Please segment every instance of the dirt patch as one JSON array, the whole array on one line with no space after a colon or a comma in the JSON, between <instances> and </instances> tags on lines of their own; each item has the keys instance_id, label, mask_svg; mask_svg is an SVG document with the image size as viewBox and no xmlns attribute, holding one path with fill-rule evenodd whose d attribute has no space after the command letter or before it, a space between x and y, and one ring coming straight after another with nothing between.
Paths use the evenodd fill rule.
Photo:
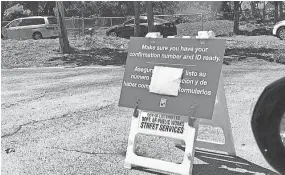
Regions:
<instances>
[{"instance_id":1,"label":"dirt patch","mask_svg":"<svg viewBox=\"0 0 285 175\"><path fill-rule=\"evenodd\" d=\"M207 21L203 23L203 30L207 31L212 30L218 36L231 36L232 34L233 27L233 23L232 21L224 20L215 20L213 21ZM179 36L197 36L198 32L202 30L202 26L201 22L197 22L193 23L185 23L177 25L177 32Z\"/></svg>"},{"instance_id":2,"label":"dirt patch","mask_svg":"<svg viewBox=\"0 0 285 175\"><path fill-rule=\"evenodd\" d=\"M76 38L70 38L69 41L71 46L75 51L71 54L63 54L65 55L59 53L59 44L58 39L30 40L2 40L1 47L1 68L9 68L32 67L71 66L101 65L120 65L125 64L126 56L127 53L126 50L129 40L123 39L122 38L95 36L91 37L87 36L86 37Z\"/></svg>"},{"instance_id":3,"label":"dirt patch","mask_svg":"<svg viewBox=\"0 0 285 175\"><path fill-rule=\"evenodd\" d=\"M237 60L235 61L240 61L246 58L255 58L260 59L271 62L275 62L283 64L285 64L285 41L279 40L278 38L271 36L253 36L249 37L245 36L235 36L230 38L230 37L226 38L227 40L225 55L226 56L231 56L236 58Z\"/></svg>"},{"instance_id":4,"label":"dirt patch","mask_svg":"<svg viewBox=\"0 0 285 175\"><path fill-rule=\"evenodd\" d=\"M70 54L59 54L59 46L58 39L30 40L2 40L1 47L1 60L2 58L1 68L39 67L68 66L74 67L78 66L101 65L124 65L127 57L127 51L129 40L121 38L95 35L91 37L89 36L69 39L70 43L74 50L74 52ZM229 64L240 61L246 58L253 58L262 59L271 62L275 62L285 64L285 41L282 41L272 36L246 37L248 36L236 36L232 37L222 37L227 40L224 63ZM181 35L188 35L187 33L183 34Z\"/></svg>"}]
</instances>

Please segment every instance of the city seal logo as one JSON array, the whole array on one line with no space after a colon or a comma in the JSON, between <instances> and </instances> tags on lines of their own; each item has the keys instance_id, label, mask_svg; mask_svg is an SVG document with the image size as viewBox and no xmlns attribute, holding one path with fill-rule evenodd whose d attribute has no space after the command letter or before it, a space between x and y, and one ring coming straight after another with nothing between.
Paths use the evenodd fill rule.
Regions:
<instances>
[{"instance_id":1,"label":"city seal logo","mask_svg":"<svg viewBox=\"0 0 285 175\"><path fill-rule=\"evenodd\" d=\"M160 104L160 108L161 107L165 108L166 106L167 99L161 98Z\"/></svg>"}]
</instances>

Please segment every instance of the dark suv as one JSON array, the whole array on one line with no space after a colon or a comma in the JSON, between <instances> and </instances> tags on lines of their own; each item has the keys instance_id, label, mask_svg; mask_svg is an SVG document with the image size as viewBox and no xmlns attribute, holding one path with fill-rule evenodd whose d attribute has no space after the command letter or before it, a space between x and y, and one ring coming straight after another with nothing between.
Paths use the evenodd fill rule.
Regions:
<instances>
[{"instance_id":1,"label":"dark suv","mask_svg":"<svg viewBox=\"0 0 285 175\"><path fill-rule=\"evenodd\" d=\"M124 24L112 26L108 30L107 28L106 35L109 36L115 36L120 37L129 38L132 36L134 36L134 26L135 26L134 22L134 18L132 18L122 23ZM154 18L154 32L160 32L164 37L177 35L177 29L174 22L172 22L159 18ZM147 17L145 16L141 16L140 19L140 31L139 36L144 37L148 32L148 26Z\"/></svg>"}]
</instances>

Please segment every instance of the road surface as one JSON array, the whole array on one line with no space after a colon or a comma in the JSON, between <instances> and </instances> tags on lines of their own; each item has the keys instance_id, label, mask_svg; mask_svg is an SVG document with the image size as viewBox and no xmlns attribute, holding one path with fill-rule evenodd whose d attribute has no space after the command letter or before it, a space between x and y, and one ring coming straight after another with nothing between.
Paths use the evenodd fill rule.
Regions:
<instances>
[{"instance_id":1,"label":"road surface","mask_svg":"<svg viewBox=\"0 0 285 175\"><path fill-rule=\"evenodd\" d=\"M33 175L42 174L94 174L99 175L118 174L161 174L161 172L138 168L130 170L123 168L132 113L132 109L119 108L118 103L124 70L123 67L88 67L84 68L45 68L23 69L2 69L1 106L1 137L2 175L23 174ZM254 60L247 61L223 67L224 81L229 113L231 121L237 157L224 156L207 152L196 152L194 165L193 174L263 174L276 174L262 156L256 145L250 126L251 112L256 101L265 86L277 79L285 75L285 66L277 64ZM145 137L141 136L139 145L136 149L139 155L154 157L164 160L180 161L183 153L180 149L176 148L171 140L161 138ZM219 136L203 132L204 136L209 134L212 140L219 140Z\"/></svg>"}]
</instances>

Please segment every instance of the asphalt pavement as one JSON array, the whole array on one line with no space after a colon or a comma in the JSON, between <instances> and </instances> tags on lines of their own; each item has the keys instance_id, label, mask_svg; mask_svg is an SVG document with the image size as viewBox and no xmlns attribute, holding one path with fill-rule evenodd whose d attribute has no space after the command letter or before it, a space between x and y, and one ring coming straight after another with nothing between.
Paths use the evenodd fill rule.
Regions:
<instances>
[{"instance_id":1,"label":"asphalt pavement","mask_svg":"<svg viewBox=\"0 0 285 175\"><path fill-rule=\"evenodd\" d=\"M147 175L154 174L165 174L165 173L137 167L130 170L123 167L126 152L132 113L132 109L120 108L118 104L124 71L124 67L87 67L83 68L43 68L21 69L1 69L1 90L1 174L5 175L20 174L36 175L43 174L93 174L97 175L122 174L143 174ZM250 126L250 119L254 104L265 86L277 79L285 75L285 66L278 64L255 60L244 60L246 61L227 66L223 65L224 83L229 113L232 126L234 140L237 156L231 156L205 151L196 151L193 174L230 174L276 174L262 156L256 145ZM181 161L183 151L175 147L173 142L167 139L141 136L138 140L141 144L136 148L139 155L177 162ZM214 135L210 137L214 140L220 139ZM202 132L201 135L214 134Z\"/></svg>"}]
</instances>

